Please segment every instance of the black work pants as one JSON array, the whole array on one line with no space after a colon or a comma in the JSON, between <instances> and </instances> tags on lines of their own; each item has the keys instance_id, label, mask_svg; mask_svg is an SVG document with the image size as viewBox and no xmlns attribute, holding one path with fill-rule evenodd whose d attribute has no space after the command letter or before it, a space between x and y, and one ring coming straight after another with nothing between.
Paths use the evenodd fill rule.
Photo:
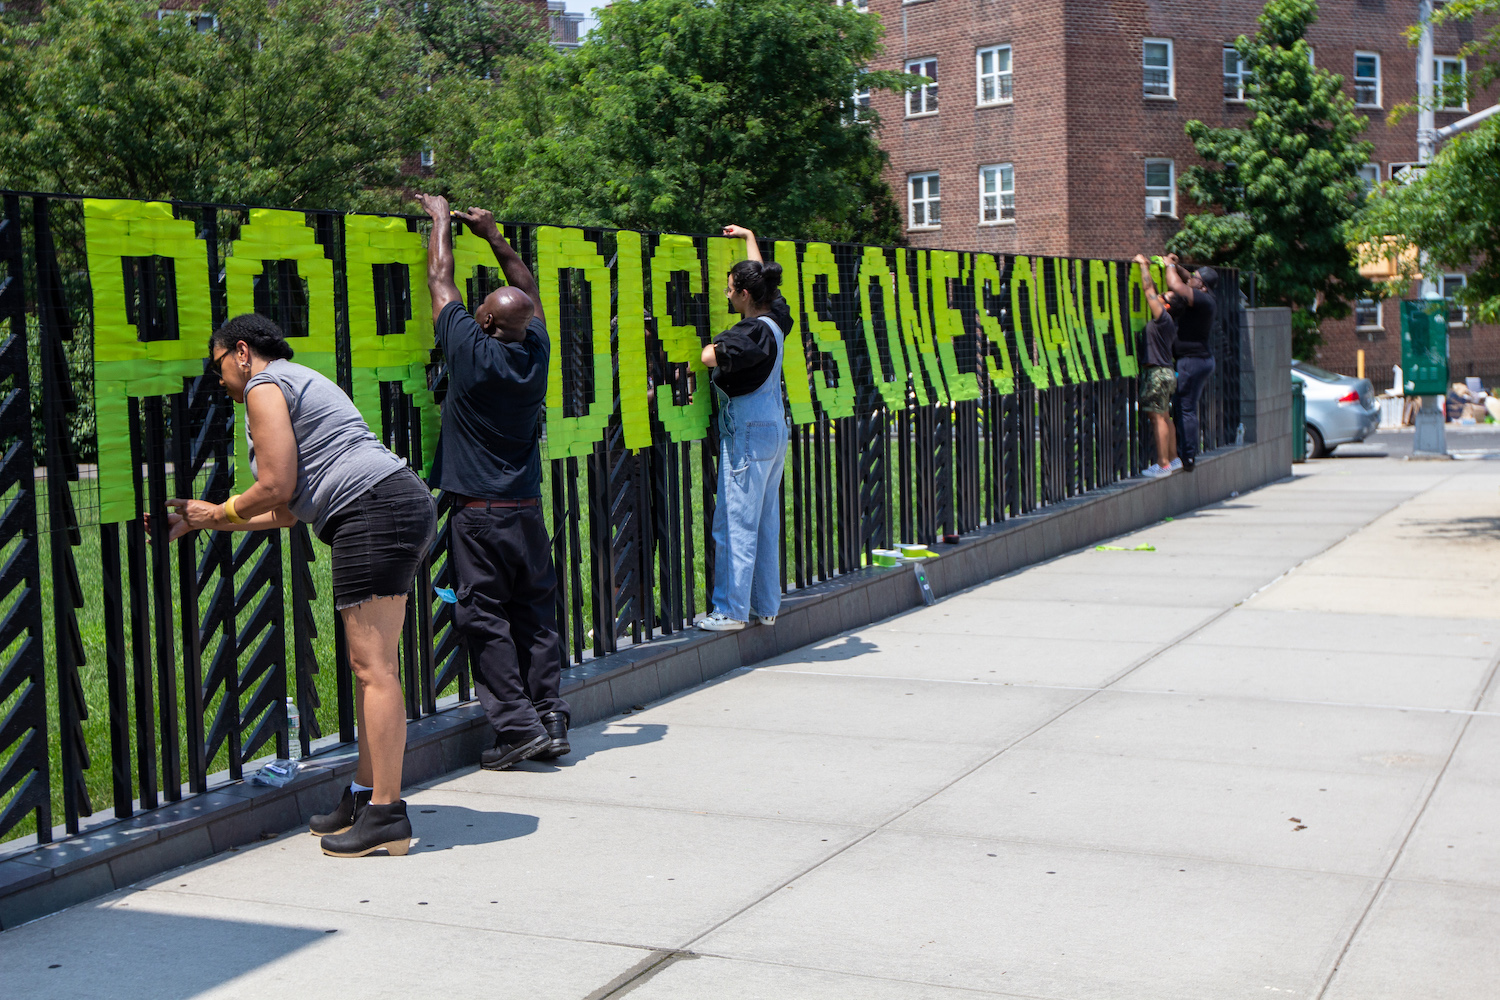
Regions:
<instances>
[{"instance_id":1,"label":"black work pants","mask_svg":"<svg viewBox=\"0 0 1500 1000\"><path fill-rule=\"evenodd\" d=\"M1190 466L1196 461L1200 443L1200 422L1198 409L1201 398L1208 381L1215 369L1215 360L1211 357L1183 357L1178 359L1176 364L1178 380L1172 407L1177 438L1177 450L1185 465Z\"/></svg>"},{"instance_id":2,"label":"black work pants","mask_svg":"<svg viewBox=\"0 0 1500 1000\"><path fill-rule=\"evenodd\" d=\"M451 516L449 557L456 576L455 623L470 652L478 698L501 743L523 743L545 731L539 716L553 711L569 714L559 691L564 655L556 617L556 579L546 527L539 506L521 507L457 508Z\"/></svg>"}]
</instances>

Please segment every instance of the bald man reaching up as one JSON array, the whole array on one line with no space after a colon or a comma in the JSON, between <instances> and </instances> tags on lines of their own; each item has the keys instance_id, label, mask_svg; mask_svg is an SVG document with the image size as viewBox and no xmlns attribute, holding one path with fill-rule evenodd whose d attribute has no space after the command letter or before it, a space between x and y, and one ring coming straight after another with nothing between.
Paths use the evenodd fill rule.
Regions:
<instances>
[{"instance_id":1,"label":"bald man reaching up","mask_svg":"<svg viewBox=\"0 0 1500 1000\"><path fill-rule=\"evenodd\" d=\"M552 759L568 753L569 708L559 694L564 655L556 618L556 574L541 506L540 418L546 395L550 347L535 277L501 234L490 211L451 212L443 196L417 196L434 222L427 267L437 342L446 359L449 383L430 483L452 499L448 546L456 584L455 624L468 647L475 670L476 692L496 735L494 746L481 755L481 767L503 771L528 758ZM488 295L470 316L455 285L451 218L459 218L492 247L508 284Z\"/></svg>"}]
</instances>

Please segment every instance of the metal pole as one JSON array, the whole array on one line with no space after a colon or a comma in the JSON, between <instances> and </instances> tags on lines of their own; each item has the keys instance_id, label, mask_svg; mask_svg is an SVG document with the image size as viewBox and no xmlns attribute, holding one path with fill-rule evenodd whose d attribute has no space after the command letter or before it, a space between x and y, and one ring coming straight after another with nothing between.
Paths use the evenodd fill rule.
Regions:
<instances>
[{"instance_id":1,"label":"metal pole","mask_svg":"<svg viewBox=\"0 0 1500 1000\"><path fill-rule=\"evenodd\" d=\"M1431 21L1433 6L1432 0L1419 0L1419 16L1422 29L1420 36L1417 73L1419 108L1417 138L1419 163L1425 165L1431 161L1436 146L1433 35ZM1446 456L1445 416L1442 411L1442 396L1421 397L1421 406L1414 418L1414 455L1423 457ZM1424 261L1421 269L1430 282L1430 269ZM1435 285L1440 296L1442 290L1440 279Z\"/></svg>"}]
</instances>

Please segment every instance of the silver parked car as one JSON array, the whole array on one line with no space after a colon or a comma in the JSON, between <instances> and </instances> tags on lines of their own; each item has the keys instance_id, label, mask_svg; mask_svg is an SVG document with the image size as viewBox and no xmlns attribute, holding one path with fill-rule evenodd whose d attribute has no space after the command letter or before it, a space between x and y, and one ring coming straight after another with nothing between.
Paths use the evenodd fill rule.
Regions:
<instances>
[{"instance_id":1,"label":"silver parked car","mask_svg":"<svg viewBox=\"0 0 1500 1000\"><path fill-rule=\"evenodd\" d=\"M1302 361L1292 360L1291 376L1302 383L1306 406L1306 453L1308 458L1321 458L1333 452L1340 444L1361 442L1377 429L1379 422L1379 406L1375 402L1372 384L1368 379L1339 375Z\"/></svg>"}]
</instances>

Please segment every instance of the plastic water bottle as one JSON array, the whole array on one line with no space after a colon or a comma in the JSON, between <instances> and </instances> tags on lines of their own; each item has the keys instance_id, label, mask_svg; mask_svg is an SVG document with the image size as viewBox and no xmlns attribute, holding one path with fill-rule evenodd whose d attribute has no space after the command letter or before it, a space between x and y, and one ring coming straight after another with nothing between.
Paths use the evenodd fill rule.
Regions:
<instances>
[{"instance_id":1,"label":"plastic water bottle","mask_svg":"<svg viewBox=\"0 0 1500 1000\"><path fill-rule=\"evenodd\" d=\"M1242 422L1237 425L1235 446L1237 447L1243 446L1245 438L1245 432L1243 423Z\"/></svg>"},{"instance_id":2,"label":"plastic water bottle","mask_svg":"<svg viewBox=\"0 0 1500 1000\"><path fill-rule=\"evenodd\" d=\"M293 760L299 759L301 755L300 742L300 714L294 698L286 697L286 714L288 726L289 742L289 757Z\"/></svg>"}]
</instances>

